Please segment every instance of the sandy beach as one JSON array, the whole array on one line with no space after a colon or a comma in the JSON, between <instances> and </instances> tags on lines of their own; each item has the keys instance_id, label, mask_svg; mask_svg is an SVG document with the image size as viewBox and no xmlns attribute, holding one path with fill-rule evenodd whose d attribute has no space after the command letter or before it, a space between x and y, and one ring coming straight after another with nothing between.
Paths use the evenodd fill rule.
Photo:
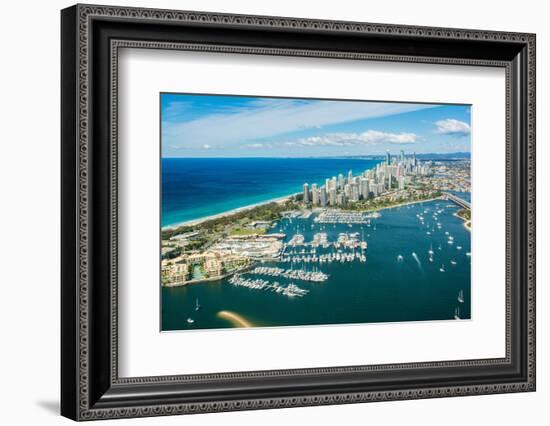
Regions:
<instances>
[{"instance_id":1,"label":"sandy beach","mask_svg":"<svg viewBox=\"0 0 550 426\"><path fill-rule=\"evenodd\" d=\"M259 206L264 205L271 203L283 203L287 201L292 197L300 193L294 193L289 195L288 195L253 204L241 207L234 209L221 213L187 221L182 222L174 225L170 225L162 228L162 230L166 230L175 229L184 226L193 226L211 220L233 215L234 214L252 209Z\"/></svg>"},{"instance_id":2,"label":"sandy beach","mask_svg":"<svg viewBox=\"0 0 550 426\"><path fill-rule=\"evenodd\" d=\"M220 311L217 315L218 317L226 320L230 322L231 322L234 327L249 328L254 326L246 319L242 316L231 311Z\"/></svg>"}]
</instances>

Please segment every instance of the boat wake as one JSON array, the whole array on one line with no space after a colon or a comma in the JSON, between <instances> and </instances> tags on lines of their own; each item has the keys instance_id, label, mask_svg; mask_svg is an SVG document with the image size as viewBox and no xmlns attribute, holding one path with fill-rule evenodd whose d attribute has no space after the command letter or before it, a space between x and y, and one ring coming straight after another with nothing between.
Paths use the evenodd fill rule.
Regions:
<instances>
[{"instance_id":1,"label":"boat wake","mask_svg":"<svg viewBox=\"0 0 550 426\"><path fill-rule=\"evenodd\" d=\"M412 256L416 262L420 270L422 270L422 265L418 256L415 252L412 252Z\"/></svg>"}]
</instances>

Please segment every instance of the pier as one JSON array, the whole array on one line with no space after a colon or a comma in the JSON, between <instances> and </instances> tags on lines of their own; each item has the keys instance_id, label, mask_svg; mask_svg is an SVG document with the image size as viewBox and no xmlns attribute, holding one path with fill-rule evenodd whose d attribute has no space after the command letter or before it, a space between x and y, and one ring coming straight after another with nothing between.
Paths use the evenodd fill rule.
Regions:
<instances>
[{"instance_id":1,"label":"pier","mask_svg":"<svg viewBox=\"0 0 550 426\"><path fill-rule=\"evenodd\" d=\"M302 297L307 294L310 290L303 289L292 283L288 284L286 287L281 285L276 281L272 283L266 280L260 279L251 279L243 278L240 274L235 274L229 281L230 284L255 290L261 290L274 292L289 297Z\"/></svg>"},{"instance_id":2,"label":"pier","mask_svg":"<svg viewBox=\"0 0 550 426\"><path fill-rule=\"evenodd\" d=\"M327 280L329 276L321 271L308 271L292 269L286 269L275 267L270 267L260 266L248 271L251 273L259 275L264 275L274 277L283 277L283 278L299 280L315 282L323 282Z\"/></svg>"}]
</instances>

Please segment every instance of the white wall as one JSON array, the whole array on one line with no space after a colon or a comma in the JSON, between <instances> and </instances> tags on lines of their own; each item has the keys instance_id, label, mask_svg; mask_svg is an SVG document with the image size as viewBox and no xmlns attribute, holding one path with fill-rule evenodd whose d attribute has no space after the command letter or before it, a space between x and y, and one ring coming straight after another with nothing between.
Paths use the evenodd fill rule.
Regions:
<instances>
[{"instance_id":1,"label":"white wall","mask_svg":"<svg viewBox=\"0 0 550 426\"><path fill-rule=\"evenodd\" d=\"M59 9L72 4L61 0L12 2L2 4L2 59L0 85L1 124L0 129L0 185L2 203L0 207L0 326L2 330L0 352L0 384L1 416L3 424L67 424L68 420L57 416L59 387L59 81ZM548 250L549 225L542 219L550 216L550 205L544 197L545 189L550 183L548 166L541 160L550 156L548 124L545 119L550 113L548 86L550 30L543 1L483 1L463 0L459 2L421 1L366 2L345 0L327 2L286 0L210 0L112 1L104 0L104 4L124 4L136 6L363 21L406 24L533 32L537 33L538 73L538 260L538 389L536 393L322 407L131 420L132 424L163 424L212 425L216 424L263 425L295 424L314 421L318 424L356 424L461 425L488 422L503 425L514 425L530 419L533 424L545 424L550 399L549 316L545 307L550 304L549 293L545 286L549 282Z\"/></svg>"}]
</instances>

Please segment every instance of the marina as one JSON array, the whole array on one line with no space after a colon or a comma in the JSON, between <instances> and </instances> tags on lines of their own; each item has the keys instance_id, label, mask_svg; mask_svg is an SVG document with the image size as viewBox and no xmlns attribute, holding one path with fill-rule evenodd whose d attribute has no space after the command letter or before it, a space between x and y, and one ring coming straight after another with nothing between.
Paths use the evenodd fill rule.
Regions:
<instances>
[{"instance_id":1,"label":"marina","mask_svg":"<svg viewBox=\"0 0 550 426\"><path fill-rule=\"evenodd\" d=\"M266 275L272 277L282 277L290 279L317 282L323 282L327 280L329 276L323 272L317 271L306 271L302 269L296 270L291 269L287 270L282 268L272 267L268 267L260 266L262 267L257 267L250 271L250 273L258 275Z\"/></svg>"},{"instance_id":2,"label":"marina","mask_svg":"<svg viewBox=\"0 0 550 426\"><path fill-rule=\"evenodd\" d=\"M272 282L262 279L256 279L244 278L239 274L237 274L232 277L228 281L231 285L243 287L254 290L260 290L269 291L289 297L301 297L309 293L309 290L302 289L293 283L290 283L286 286L282 286L276 281Z\"/></svg>"}]
</instances>

